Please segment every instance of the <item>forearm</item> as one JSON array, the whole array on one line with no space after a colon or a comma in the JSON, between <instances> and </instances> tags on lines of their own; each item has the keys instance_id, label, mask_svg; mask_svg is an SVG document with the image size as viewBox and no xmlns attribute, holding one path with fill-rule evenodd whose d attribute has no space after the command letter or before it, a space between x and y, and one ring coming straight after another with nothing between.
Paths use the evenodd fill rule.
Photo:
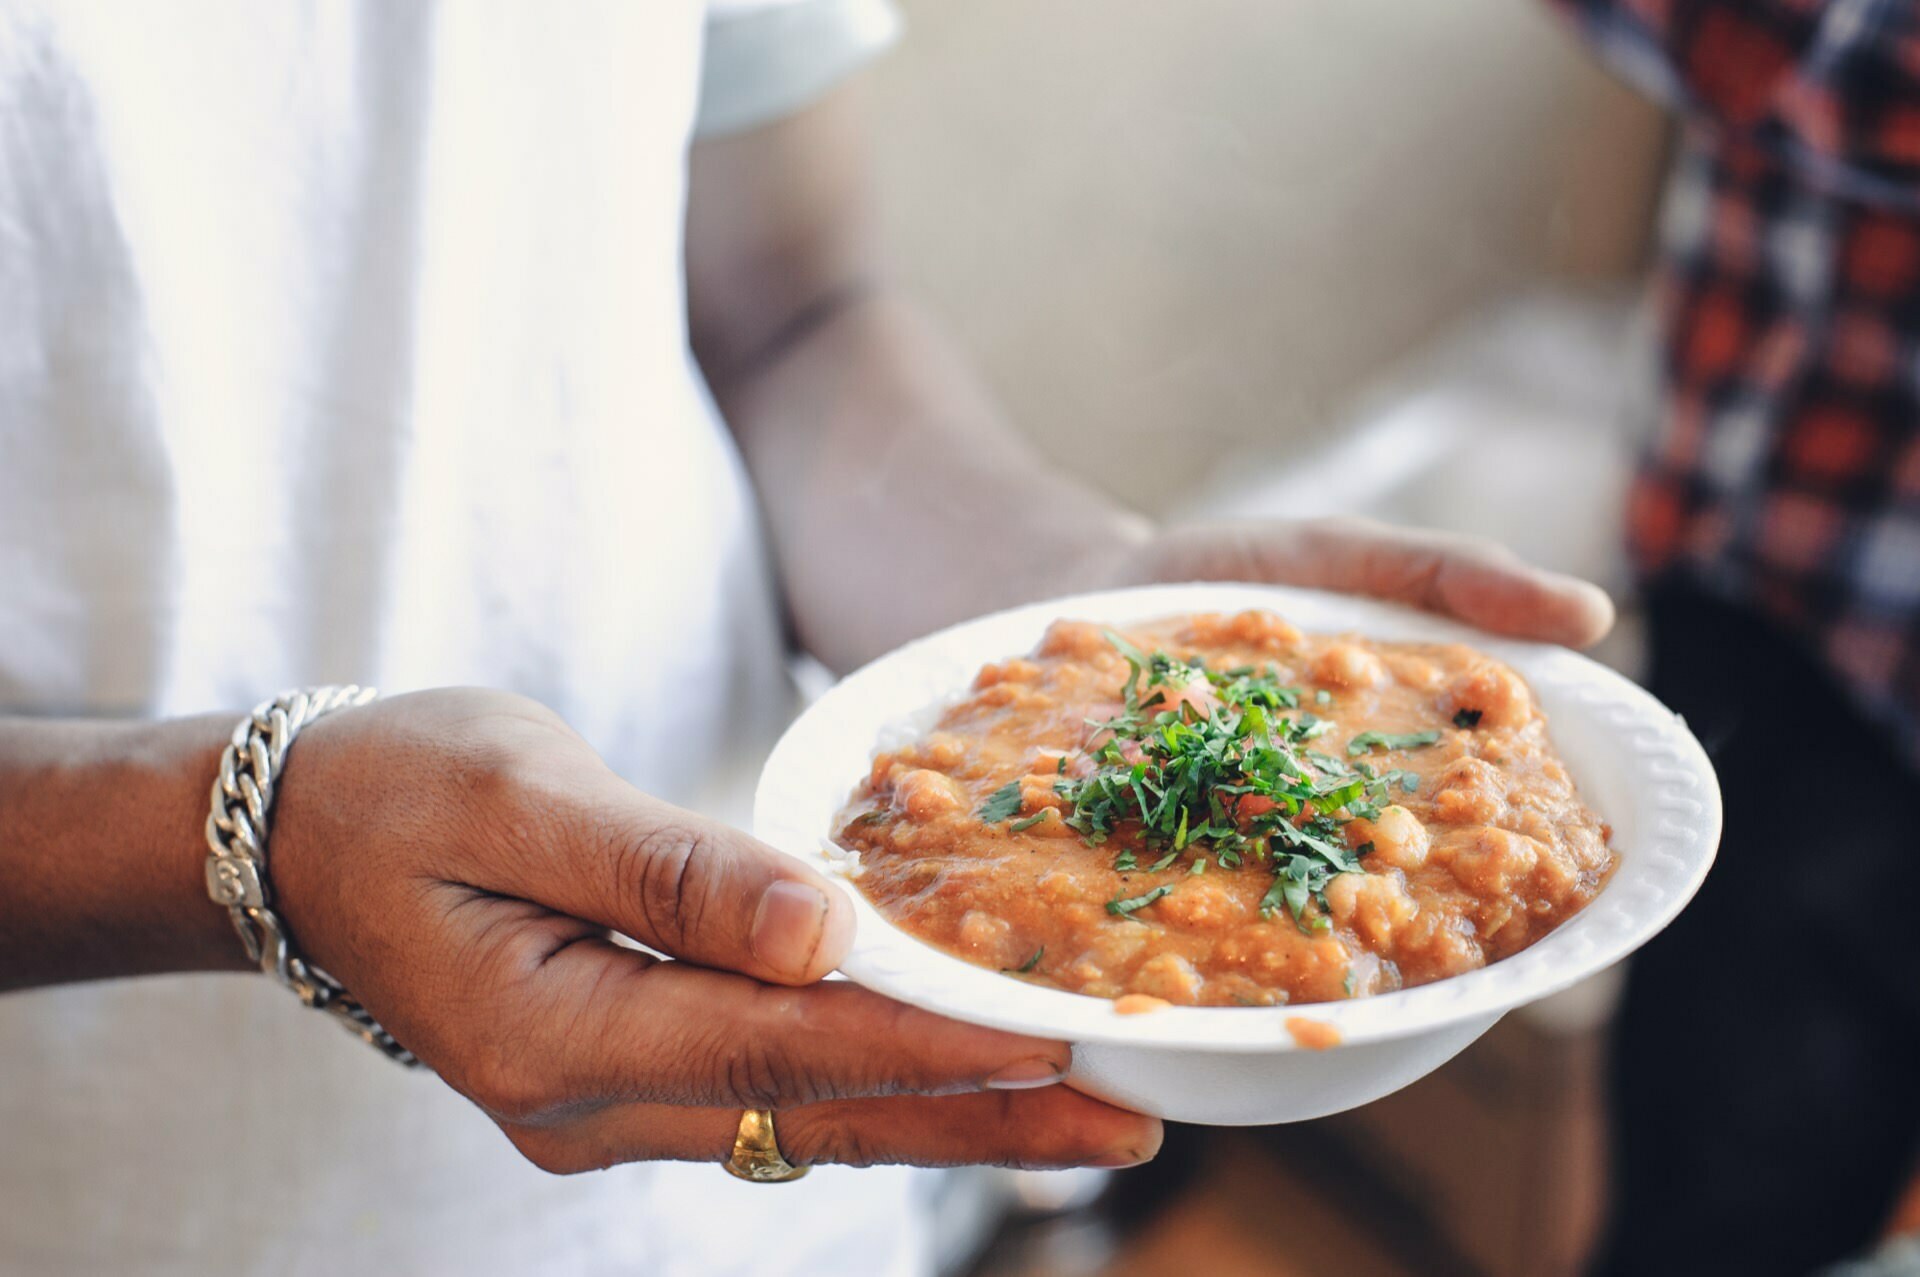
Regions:
<instances>
[{"instance_id":1,"label":"forearm","mask_svg":"<svg viewBox=\"0 0 1920 1277\"><path fill-rule=\"evenodd\" d=\"M916 307L883 288L856 293L829 307L743 376L716 381L716 391L742 448L769 519L797 631L804 645L835 668L845 669L918 634L964 617L1053 592L1108 556L1117 559L1147 534L1147 524L1040 456L1007 426L978 379Z\"/></svg>"},{"instance_id":2,"label":"forearm","mask_svg":"<svg viewBox=\"0 0 1920 1277\"><path fill-rule=\"evenodd\" d=\"M206 851L202 835L210 787L232 720L204 716L153 724L0 718L0 991L82 980L173 971L245 968L244 956L224 912L206 900L202 867Z\"/></svg>"}]
</instances>

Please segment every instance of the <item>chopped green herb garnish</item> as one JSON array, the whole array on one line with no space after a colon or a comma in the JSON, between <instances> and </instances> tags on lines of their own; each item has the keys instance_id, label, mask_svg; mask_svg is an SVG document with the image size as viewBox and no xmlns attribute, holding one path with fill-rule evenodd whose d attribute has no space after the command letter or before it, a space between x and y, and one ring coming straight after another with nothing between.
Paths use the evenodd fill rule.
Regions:
<instances>
[{"instance_id":1,"label":"chopped green herb garnish","mask_svg":"<svg viewBox=\"0 0 1920 1277\"><path fill-rule=\"evenodd\" d=\"M1006 820L1018 813L1023 805L1023 800L1020 782L1016 780L1008 783L990 795L977 814L978 818L985 823L991 824Z\"/></svg>"},{"instance_id":2,"label":"chopped green herb garnish","mask_svg":"<svg viewBox=\"0 0 1920 1277\"><path fill-rule=\"evenodd\" d=\"M1315 791L1312 800L1317 810L1323 814L1329 814L1360 800L1366 789L1367 782L1357 775L1339 779Z\"/></svg>"},{"instance_id":3,"label":"chopped green herb garnish","mask_svg":"<svg viewBox=\"0 0 1920 1277\"><path fill-rule=\"evenodd\" d=\"M1483 716L1483 710L1462 708L1456 711L1452 719L1455 726L1464 729L1471 729L1477 727Z\"/></svg>"},{"instance_id":4,"label":"chopped green herb garnish","mask_svg":"<svg viewBox=\"0 0 1920 1277\"><path fill-rule=\"evenodd\" d=\"M1040 811L1014 822L1008 826L1010 832L1021 832L1043 821L1051 809L1043 807Z\"/></svg>"},{"instance_id":5,"label":"chopped green herb garnish","mask_svg":"<svg viewBox=\"0 0 1920 1277\"><path fill-rule=\"evenodd\" d=\"M1333 700L1332 693L1328 690L1323 688L1316 691L1315 696L1315 703L1320 706L1326 706L1331 704Z\"/></svg>"},{"instance_id":6,"label":"chopped green herb garnish","mask_svg":"<svg viewBox=\"0 0 1920 1277\"><path fill-rule=\"evenodd\" d=\"M1222 673L1207 672L1207 678L1225 703L1236 706L1257 705L1267 709L1289 709L1298 707L1300 688L1280 684L1274 667L1268 665L1263 672L1256 672L1249 666Z\"/></svg>"},{"instance_id":7,"label":"chopped green herb garnish","mask_svg":"<svg viewBox=\"0 0 1920 1277\"><path fill-rule=\"evenodd\" d=\"M1130 898L1117 898L1107 902L1106 907L1108 914L1116 916L1129 916L1136 911L1151 904L1172 892L1174 886L1164 884L1153 888L1144 894Z\"/></svg>"},{"instance_id":8,"label":"chopped green herb garnish","mask_svg":"<svg viewBox=\"0 0 1920 1277\"><path fill-rule=\"evenodd\" d=\"M1129 667L1129 676L1124 692L1125 699L1130 703L1134 701L1138 683L1149 663L1149 659L1136 647L1111 630L1106 630L1103 637L1127 660Z\"/></svg>"},{"instance_id":9,"label":"chopped green herb garnish","mask_svg":"<svg viewBox=\"0 0 1920 1277\"><path fill-rule=\"evenodd\" d=\"M1439 731L1430 730L1422 732L1395 734L1367 731L1358 734L1348 744L1347 750L1349 757L1357 757L1376 747L1387 750L1402 750L1427 746L1436 743L1440 737Z\"/></svg>"},{"instance_id":10,"label":"chopped green herb garnish","mask_svg":"<svg viewBox=\"0 0 1920 1277\"><path fill-rule=\"evenodd\" d=\"M1045 952L1045 946L1041 945L1025 963L1015 970L1022 974L1029 973L1035 970Z\"/></svg>"},{"instance_id":11,"label":"chopped green herb garnish","mask_svg":"<svg viewBox=\"0 0 1920 1277\"><path fill-rule=\"evenodd\" d=\"M1344 976L1342 985L1344 994L1347 998L1352 998L1355 994L1356 981L1353 969L1349 967Z\"/></svg>"},{"instance_id":12,"label":"chopped green herb garnish","mask_svg":"<svg viewBox=\"0 0 1920 1277\"><path fill-rule=\"evenodd\" d=\"M1331 776L1346 776L1356 774L1356 769L1337 758L1317 750L1304 750L1303 755L1324 773Z\"/></svg>"},{"instance_id":13,"label":"chopped green herb garnish","mask_svg":"<svg viewBox=\"0 0 1920 1277\"><path fill-rule=\"evenodd\" d=\"M1275 876L1260 905L1266 917L1283 910L1310 934L1330 929L1325 890L1334 876L1367 871L1347 844L1344 824L1355 816L1377 817L1391 787L1413 774L1394 770L1378 776L1370 766L1305 747L1334 728L1333 722L1299 710L1301 689L1282 684L1273 665L1218 670L1159 651L1147 652L1111 631L1106 637L1129 665L1120 712L1105 720L1088 720L1087 774L1068 776L1060 760L1053 789L1065 802L1064 822L1092 847L1118 835L1128 842L1113 863L1120 872L1132 872L1151 857L1150 872L1164 873L1191 849L1195 853L1187 875L1204 873L1209 858L1225 871L1256 859ZM1393 736L1370 732L1357 735L1345 751L1354 758L1374 748L1401 749L1437 742L1438 732ZM1109 901L1108 913L1122 918L1164 896L1173 886L1165 883L1140 896ZM1215 695L1199 702L1184 694L1203 680ZM1009 816L1020 807L1015 787L1007 797ZM1313 699L1323 707L1333 699L1323 692Z\"/></svg>"}]
</instances>

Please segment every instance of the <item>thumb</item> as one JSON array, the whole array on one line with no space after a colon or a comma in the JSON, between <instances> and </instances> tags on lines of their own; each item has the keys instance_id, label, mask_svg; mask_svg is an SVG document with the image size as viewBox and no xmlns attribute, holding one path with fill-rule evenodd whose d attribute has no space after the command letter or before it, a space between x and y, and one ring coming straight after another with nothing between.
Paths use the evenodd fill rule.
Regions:
<instances>
[{"instance_id":1,"label":"thumb","mask_svg":"<svg viewBox=\"0 0 1920 1277\"><path fill-rule=\"evenodd\" d=\"M516 858L502 890L623 933L658 951L698 965L731 970L771 983L804 984L822 979L843 960L855 932L852 907L844 892L821 874L730 826L646 796L614 779L618 791L559 823L551 843L537 856Z\"/></svg>"}]
</instances>

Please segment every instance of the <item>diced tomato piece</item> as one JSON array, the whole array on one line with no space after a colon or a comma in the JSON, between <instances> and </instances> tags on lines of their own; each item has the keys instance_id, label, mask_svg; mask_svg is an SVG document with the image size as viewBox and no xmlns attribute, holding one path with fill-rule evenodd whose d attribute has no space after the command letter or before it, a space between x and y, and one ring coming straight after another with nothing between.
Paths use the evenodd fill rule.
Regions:
<instances>
[{"instance_id":1,"label":"diced tomato piece","mask_svg":"<svg viewBox=\"0 0 1920 1277\"><path fill-rule=\"evenodd\" d=\"M1272 799L1256 794L1229 795L1224 804L1234 817L1237 823L1245 823L1275 810L1277 805Z\"/></svg>"}]
</instances>

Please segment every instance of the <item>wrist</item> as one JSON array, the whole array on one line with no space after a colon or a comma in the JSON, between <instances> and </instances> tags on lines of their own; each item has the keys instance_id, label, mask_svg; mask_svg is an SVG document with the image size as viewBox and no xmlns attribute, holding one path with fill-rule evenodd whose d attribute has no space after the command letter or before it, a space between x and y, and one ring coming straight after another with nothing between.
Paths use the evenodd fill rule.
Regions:
<instances>
[{"instance_id":1,"label":"wrist","mask_svg":"<svg viewBox=\"0 0 1920 1277\"><path fill-rule=\"evenodd\" d=\"M0 909L0 988L175 971L240 970L246 966L226 916L205 899L205 802L230 725L225 715L154 723L11 721L0 734L0 856L5 856L10 898Z\"/></svg>"},{"instance_id":2,"label":"wrist","mask_svg":"<svg viewBox=\"0 0 1920 1277\"><path fill-rule=\"evenodd\" d=\"M373 688L347 684L294 688L258 705L238 725L219 761L218 781L212 789L206 832L209 854L204 866L209 897L226 907L242 949L253 964L298 997L304 1006L329 1013L340 1025L389 1058L410 1067L421 1063L329 971L315 963L290 932L269 879L274 808L294 742L320 719L367 705L378 695Z\"/></svg>"},{"instance_id":3,"label":"wrist","mask_svg":"<svg viewBox=\"0 0 1920 1277\"><path fill-rule=\"evenodd\" d=\"M98 815L121 863L114 877L120 883L97 903L98 916L130 940L138 966L134 974L248 969L226 916L207 900L204 869L207 795L234 716L217 714L164 722L117 725L107 728L100 785L108 810Z\"/></svg>"}]
</instances>

